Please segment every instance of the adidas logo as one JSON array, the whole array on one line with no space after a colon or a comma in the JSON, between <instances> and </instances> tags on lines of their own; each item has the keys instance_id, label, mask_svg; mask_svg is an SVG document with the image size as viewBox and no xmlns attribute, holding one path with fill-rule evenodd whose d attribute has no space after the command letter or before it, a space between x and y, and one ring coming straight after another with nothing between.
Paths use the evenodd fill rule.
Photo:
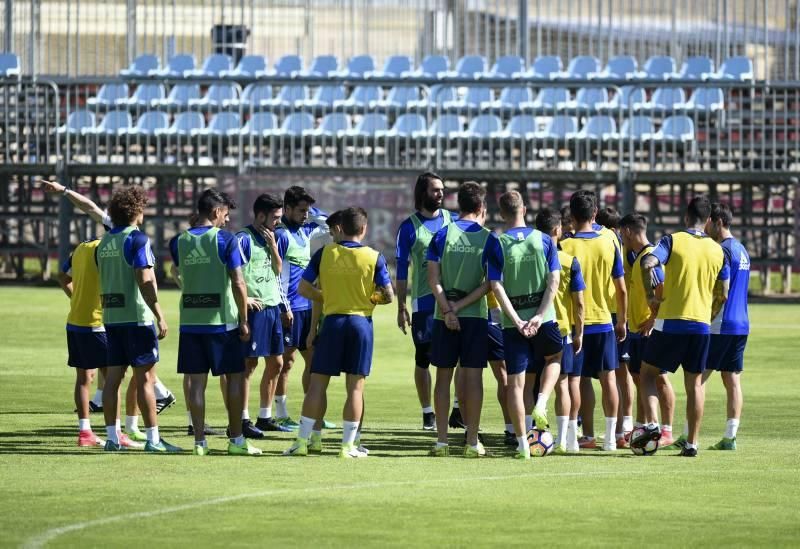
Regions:
<instances>
[{"instance_id":1,"label":"adidas logo","mask_svg":"<svg viewBox=\"0 0 800 549\"><path fill-rule=\"evenodd\" d=\"M108 244L108 245L99 250L98 251L98 257L103 258L111 258L120 257L120 251L118 247L116 239L111 239Z\"/></svg>"},{"instance_id":2,"label":"adidas logo","mask_svg":"<svg viewBox=\"0 0 800 549\"><path fill-rule=\"evenodd\" d=\"M739 270L749 270L750 268L750 264L749 260L746 256L742 255L740 258L739 266Z\"/></svg>"},{"instance_id":3,"label":"adidas logo","mask_svg":"<svg viewBox=\"0 0 800 549\"><path fill-rule=\"evenodd\" d=\"M469 246L462 244L455 244L447 249L447 251L458 253L476 253L476 246Z\"/></svg>"},{"instance_id":4,"label":"adidas logo","mask_svg":"<svg viewBox=\"0 0 800 549\"><path fill-rule=\"evenodd\" d=\"M211 259L201 247L200 245L200 241L196 239L195 247L188 255L183 261L183 264L189 266L195 265L210 264Z\"/></svg>"}]
</instances>

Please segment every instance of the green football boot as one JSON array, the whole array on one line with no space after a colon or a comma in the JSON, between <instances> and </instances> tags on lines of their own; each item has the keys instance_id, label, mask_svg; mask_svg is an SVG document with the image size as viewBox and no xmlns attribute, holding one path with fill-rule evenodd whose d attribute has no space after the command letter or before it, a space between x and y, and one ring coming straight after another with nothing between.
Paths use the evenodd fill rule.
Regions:
<instances>
[{"instance_id":1,"label":"green football boot","mask_svg":"<svg viewBox=\"0 0 800 549\"><path fill-rule=\"evenodd\" d=\"M366 458L368 454L360 451L354 444L349 444L347 445L342 445L339 455L339 458L348 459L353 459Z\"/></svg>"},{"instance_id":2,"label":"green football boot","mask_svg":"<svg viewBox=\"0 0 800 549\"><path fill-rule=\"evenodd\" d=\"M312 433L310 439L308 443L308 452L311 453L322 454L322 438L321 434Z\"/></svg>"},{"instance_id":3,"label":"green football boot","mask_svg":"<svg viewBox=\"0 0 800 549\"><path fill-rule=\"evenodd\" d=\"M429 452L429 455L433 457L445 457L449 456L449 445L440 446L434 445Z\"/></svg>"},{"instance_id":4,"label":"green football boot","mask_svg":"<svg viewBox=\"0 0 800 549\"><path fill-rule=\"evenodd\" d=\"M719 442L709 447L709 450L723 450L734 451L737 449L736 442L736 437L730 438L723 438Z\"/></svg>"},{"instance_id":5,"label":"green football boot","mask_svg":"<svg viewBox=\"0 0 800 549\"><path fill-rule=\"evenodd\" d=\"M229 455L235 455L256 456L262 454L262 450L256 447L251 445L246 438L242 445L238 445L234 443L229 441L227 451Z\"/></svg>"},{"instance_id":6,"label":"green football boot","mask_svg":"<svg viewBox=\"0 0 800 549\"><path fill-rule=\"evenodd\" d=\"M555 455L566 455L568 452L565 444L563 444L555 447L554 452Z\"/></svg>"},{"instance_id":7,"label":"green football boot","mask_svg":"<svg viewBox=\"0 0 800 549\"><path fill-rule=\"evenodd\" d=\"M309 452L309 441L298 437L292 445L292 446L283 452L283 456L307 456Z\"/></svg>"},{"instance_id":8,"label":"green football boot","mask_svg":"<svg viewBox=\"0 0 800 549\"><path fill-rule=\"evenodd\" d=\"M118 452L125 451L125 449L120 443L116 443L107 438L104 447L104 451L109 452Z\"/></svg>"},{"instance_id":9,"label":"green football boot","mask_svg":"<svg viewBox=\"0 0 800 549\"><path fill-rule=\"evenodd\" d=\"M463 454L465 458L478 458L486 456L486 451L482 443L478 442L477 449L467 444L464 449L464 454Z\"/></svg>"},{"instance_id":10,"label":"green football boot","mask_svg":"<svg viewBox=\"0 0 800 549\"><path fill-rule=\"evenodd\" d=\"M685 448L687 441L687 437L682 434L671 444L661 449L664 450L682 450Z\"/></svg>"},{"instance_id":11,"label":"green football boot","mask_svg":"<svg viewBox=\"0 0 800 549\"><path fill-rule=\"evenodd\" d=\"M293 431L297 431L299 428L299 424L290 417L286 416L288 417L282 418L276 418L276 422L280 425Z\"/></svg>"},{"instance_id":12,"label":"green football boot","mask_svg":"<svg viewBox=\"0 0 800 549\"><path fill-rule=\"evenodd\" d=\"M513 455L514 459L523 460L529 460L531 457L530 453L530 449L528 447L527 451L525 450L516 450L515 454Z\"/></svg>"},{"instance_id":13,"label":"green football boot","mask_svg":"<svg viewBox=\"0 0 800 549\"><path fill-rule=\"evenodd\" d=\"M138 442L146 442L147 439L145 434L140 431L141 430L136 429L128 430L126 428L125 432L131 440Z\"/></svg>"},{"instance_id":14,"label":"green football boot","mask_svg":"<svg viewBox=\"0 0 800 549\"><path fill-rule=\"evenodd\" d=\"M336 424L325 419L323 419L323 427L326 429L334 429L338 428Z\"/></svg>"},{"instance_id":15,"label":"green football boot","mask_svg":"<svg viewBox=\"0 0 800 549\"><path fill-rule=\"evenodd\" d=\"M534 421L536 429L541 430L549 430L549 424L546 413L542 412L538 412L535 408L532 414Z\"/></svg>"},{"instance_id":16,"label":"green football boot","mask_svg":"<svg viewBox=\"0 0 800 549\"><path fill-rule=\"evenodd\" d=\"M183 450L179 447L175 446L168 443L162 438L158 443L154 444L148 441L145 445L144 450L145 452L158 453L179 453Z\"/></svg>"},{"instance_id":17,"label":"green football boot","mask_svg":"<svg viewBox=\"0 0 800 549\"><path fill-rule=\"evenodd\" d=\"M210 451L208 447L207 446L199 445L195 445L194 447L193 454L199 456L205 456L209 455Z\"/></svg>"}]
</instances>

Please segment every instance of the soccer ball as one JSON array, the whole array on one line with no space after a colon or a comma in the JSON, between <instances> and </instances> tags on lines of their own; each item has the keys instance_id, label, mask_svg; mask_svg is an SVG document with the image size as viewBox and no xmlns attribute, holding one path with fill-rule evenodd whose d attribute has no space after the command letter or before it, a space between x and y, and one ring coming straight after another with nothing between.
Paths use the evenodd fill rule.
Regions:
<instances>
[{"instance_id":1,"label":"soccer ball","mask_svg":"<svg viewBox=\"0 0 800 549\"><path fill-rule=\"evenodd\" d=\"M553 435L548 431L544 430L540 430L533 428L527 434L527 438L530 449L531 457L543 457L549 455L554 450L554 442Z\"/></svg>"},{"instance_id":2,"label":"soccer ball","mask_svg":"<svg viewBox=\"0 0 800 549\"><path fill-rule=\"evenodd\" d=\"M631 448L632 452L636 455L641 455L646 456L655 454L659 447L659 439L655 440L651 440L646 443L644 447L640 448L634 447L631 443ZM631 434L631 440L633 440L644 432L643 428L640 427L635 429Z\"/></svg>"}]
</instances>

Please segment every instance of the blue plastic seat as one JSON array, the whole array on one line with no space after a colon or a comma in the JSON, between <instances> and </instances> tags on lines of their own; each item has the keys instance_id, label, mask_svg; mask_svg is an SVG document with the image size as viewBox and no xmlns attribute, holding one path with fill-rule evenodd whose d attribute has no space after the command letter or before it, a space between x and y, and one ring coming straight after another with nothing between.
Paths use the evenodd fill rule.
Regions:
<instances>
[{"instance_id":1,"label":"blue plastic seat","mask_svg":"<svg viewBox=\"0 0 800 549\"><path fill-rule=\"evenodd\" d=\"M539 140L565 139L575 135L577 131L577 122L574 117L559 115L551 117L546 127L543 131L535 132L534 137Z\"/></svg>"},{"instance_id":2,"label":"blue plastic seat","mask_svg":"<svg viewBox=\"0 0 800 549\"><path fill-rule=\"evenodd\" d=\"M375 66L373 58L369 55L358 55L350 58L346 68L339 74L351 78L364 78L367 74L375 71Z\"/></svg>"},{"instance_id":3,"label":"blue plastic seat","mask_svg":"<svg viewBox=\"0 0 800 549\"><path fill-rule=\"evenodd\" d=\"M156 74L160 76L171 77L183 77L195 70L196 62L194 55L188 54L179 54L170 58L166 66L162 69L156 71Z\"/></svg>"},{"instance_id":4,"label":"blue plastic seat","mask_svg":"<svg viewBox=\"0 0 800 549\"><path fill-rule=\"evenodd\" d=\"M165 112L155 111L149 111L141 114L138 118L135 126L128 131L129 135L140 137L151 137L156 135L159 130L163 130L169 128L169 120L168 116Z\"/></svg>"},{"instance_id":5,"label":"blue plastic seat","mask_svg":"<svg viewBox=\"0 0 800 549\"><path fill-rule=\"evenodd\" d=\"M575 107L582 113L591 113L596 111L603 106L607 104L609 99L608 94L608 90L605 88L594 88L582 88L578 90L575 100Z\"/></svg>"},{"instance_id":6,"label":"blue plastic seat","mask_svg":"<svg viewBox=\"0 0 800 549\"><path fill-rule=\"evenodd\" d=\"M498 57L487 76L491 78L511 78L515 75L524 73L525 69L524 61L520 56L512 55Z\"/></svg>"},{"instance_id":7,"label":"blue plastic seat","mask_svg":"<svg viewBox=\"0 0 800 549\"><path fill-rule=\"evenodd\" d=\"M311 114L303 112L291 112L284 120L279 130L273 132L275 136L282 137L298 137L302 136L304 131L310 130L314 128L314 119Z\"/></svg>"},{"instance_id":8,"label":"blue plastic seat","mask_svg":"<svg viewBox=\"0 0 800 549\"><path fill-rule=\"evenodd\" d=\"M58 128L57 132L60 134L68 134L75 135L83 133L90 133L95 128L96 122L95 114L88 110L82 109L71 112L68 116L65 124Z\"/></svg>"},{"instance_id":9,"label":"blue plastic seat","mask_svg":"<svg viewBox=\"0 0 800 549\"><path fill-rule=\"evenodd\" d=\"M345 130L344 135L349 138L366 138L371 137L378 133L387 131L388 127L388 122L385 114L375 113L368 113L362 117L360 121L356 125L354 129L349 130Z\"/></svg>"},{"instance_id":10,"label":"blue plastic seat","mask_svg":"<svg viewBox=\"0 0 800 549\"><path fill-rule=\"evenodd\" d=\"M632 109L635 109L647 102L646 94L644 89L636 86L624 86L619 89L619 93L608 103L608 109L620 109L624 112L627 112Z\"/></svg>"},{"instance_id":11,"label":"blue plastic seat","mask_svg":"<svg viewBox=\"0 0 800 549\"><path fill-rule=\"evenodd\" d=\"M676 109L680 109L685 107L686 101L685 93L683 88L659 87L654 93L647 107L652 110L662 112L670 112Z\"/></svg>"},{"instance_id":12,"label":"blue plastic seat","mask_svg":"<svg viewBox=\"0 0 800 549\"><path fill-rule=\"evenodd\" d=\"M160 61L157 55L149 54L144 54L135 58L129 67L120 71L120 75L124 77L140 77L158 73L160 66Z\"/></svg>"},{"instance_id":13,"label":"blue plastic seat","mask_svg":"<svg viewBox=\"0 0 800 549\"><path fill-rule=\"evenodd\" d=\"M731 57L725 60L720 67L719 72L709 75L709 79L718 80L750 81L754 79L753 64L750 58L742 56Z\"/></svg>"},{"instance_id":14,"label":"blue plastic seat","mask_svg":"<svg viewBox=\"0 0 800 549\"><path fill-rule=\"evenodd\" d=\"M337 84L325 84L318 87L311 99L302 99L295 102L295 108L301 108L305 107L310 108L316 108L331 107L336 101L340 101L346 99L346 92L344 86Z\"/></svg>"},{"instance_id":15,"label":"blue plastic seat","mask_svg":"<svg viewBox=\"0 0 800 549\"><path fill-rule=\"evenodd\" d=\"M458 101L458 92L455 86L444 84L434 84L430 89L428 96L418 101L409 103L408 108L419 108L423 109L429 107L435 111L440 110L441 106L447 103Z\"/></svg>"},{"instance_id":16,"label":"blue plastic seat","mask_svg":"<svg viewBox=\"0 0 800 549\"><path fill-rule=\"evenodd\" d=\"M374 72L369 76L380 77L400 77L405 74L409 73L413 70L411 59L407 56L395 55L387 58L381 71Z\"/></svg>"},{"instance_id":17,"label":"blue plastic seat","mask_svg":"<svg viewBox=\"0 0 800 549\"><path fill-rule=\"evenodd\" d=\"M565 77L572 79L588 79L600 72L600 63L598 59L592 56L576 56L569 63Z\"/></svg>"},{"instance_id":18,"label":"blue plastic seat","mask_svg":"<svg viewBox=\"0 0 800 549\"><path fill-rule=\"evenodd\" d=\"M484 103L490 103L494 100L492 88L483 86L481 87L469 87L464 97L455 101L442 103L442 110L479 110Z\"/></svg>"},{"instance_id":19,"label":"blue plastic seat","mask_svg":"<svg viewBox=\"0 0 800 549\"><path fill-rule=\"evenodd\" d=\"M112 110L107 112L98 126L92 131L87 129L81 133L103 134L113 136L118 136L123 135L128 132L132 125L132 118L130 113L126 110Z\"/></svg>"},{"instance_id":20,"label":"blue plastic seat","mask_svg":"<svg viewBox=\"0 0 800 549\"><path fill-rule=\"evenodd\" d=\"M599 115L589 117L581 130L575 136L580 139L599 140L618 138L617 127L615 120L611 116Z\"/></svg>"},{"instance_id":21,"label":"blue plastic seat","mask_svg":"<svg viewBox=\"0 0 800 549\"><path fill-rule=\"evenodd\" d=\"M620 131L621 137L625 139L642 140L647 140L651 139L655 132L654 126L652 120L646 116L637 115L628 118L624 120Z\"/></svg>"},{"instance_id":22,"label":"blue plastic seat","mask_svg":"<svg viewBox=\"0 0 800 549\"><path fill-rule=\"evenodd\" d=\"M266 74L267 68L267 62L264 56L260 55L245 55L240 60L235 69L223 72L221 76L225 76L235 78L254 78Z\"/></svg>"},{"instance_id":23,"label":"blue plastic seat","mask_svg":"<svg viewBox=\"0 0 800 549\"><path fill-rule=\"evenodd\" d=\"M532 89L528 87L514 86L503 88L498 99L488 103L484 103L481 107L485 110L489 109L494 110L514 110L518 109L520 104L532 102L534 98Z\"/></svg>"},{"instance_id":24,"label":"blue plastic seat","mask_svg":"<svg viewBox=\"0 0 800 549\"><path fill-rule=\"evenodd\" d=\"M554 111L567 105L570 99L569 89L561 87L542 87L533 102L520 104L520 109L524 111L532 110L541 111Z\"/></svg>"},{"instance_id":25,"label":"blue plastic seat","mask_svg":"<svg viewBox=\"0 0 800 549\"><path fill-rule=\"evenodd\" d=\"M133 95L127 102L128 106L144 108L154 106L160 104L161 101L165 99L166 95L165 89L163 84L143 83L136 88Z\"/></svg>"},{"instance_id":26,"label":"blue plastic seat","mask_svg":"<svg viewBox=\"0 0 800 549\"><path fill-rule=\"evenodd\" d=\"M439 75L448 73L450 65L450 61L446 56L440 55L428 55L423 60L419 68L409 75L431 78L439 77Z\"/></svg>"},{"instance_id":27,"label":"blue plastic seat","mask_svg":"<svg viewBox=\"0 0 800 549\"><path fill-rule=\"evenodd\" d=\"M261 103L262 107L268 107L272 109L289 109L294 107L297 102L307 101L308 97L308 87L304 85L294 84L282 86L279 91L277 97L270 100L265 101Z\"/></svg>"},{"instance_id":28,"label":"blue plastic seat","mask_svg":"<svg viewBox=\"0 0 800 549\"><path fill-rule=\"evenodd\" d=\"M690 142L695 140L695 128L693 120L689 117L685 115L674 115L664 119L661 129L653 135L653 140L665 142L678 142L683 143Z\"/></svg>"},{"instance_id":29,"label":"blue plastic seat","mask_svg":"<svg viewBox=\"0 0 800 549\"><path fill-rule=\"evenodd\" d=\"M14 53L0 53L0 77L19 77L21 73L19 57Z\"/></svg>"},{"instance_id":30,"label":"blue plastic seat","mask_svg":"<svg viewBox=\"0 0 800 549\"><path fill-rule=\"evenodd\" d=\"M426 133L427 135L439 137L448 137L462 132L464 128L463 122L460 116L452 114L441 114L431 125Z\"/></svg>"},{"instance_id":31,"label":"blue plastic seat","mask_svg":"<svg viewBox=\"0 0 800 549\"><path fill-rule=\"evenodd\" d=\"M248 84L243 91L241 99L241 103L247 107L254 109L259 107L263 104L269 102L273 97L273 89L271 84L255 82L254 83Z\"/></svg>"},{"instance_id":32,"label":"blue plastic seat","mask_svg":"<svg viewBox=\"0 0 800 549\"><path fill-rule=\"evenodd\" d=\"M712 60L706 56L693 56L685 59L679 74L678 78L686 80L700 80L705 79L706 75L710 74L714 72L714 65Z\"/></svg>"},{"instance_id":33,"label":"blue plastic seat","mask_svg":"<svg viewBox=\"0 0 800 549\"><path fill-rule=\"evenodd\" d=\"M502 131L502 121L498 116L489 114L482 114L470 120L467 130L460 136L468 139L483 138L487 138L496 133Z\"/></svg>"},{"instance_id":34,"label":"blue plastic seat","mask_svg":"<svg viewBox=\"0 0 800 549\"><path fill-rule=\"evenodd\" d=\"M218 77L232 69L232 61L231 57L225 54L220 54L216 53L208 56L204 62L201 68L189 72L189 76L213 78L214 77Z\"/></svg>"},{"instance_id":35,"label":"blue plastic seat","mask_svg":"<svg viewBox=\"0 0 800 549\"><path fill-rule=\"evenodd\" d=\"M221 112L214 115L209 123L208 127L191 131L192 135L204 136L221 137L232 135L239 135L241 127L240 118L239 113L229 112Z\"/></svg>"},{"instance_id":36,"label":"blue plastic seat","mask_svg":"<svg viewBox=\"0 0 800 549\"><path fill-rule=\"evenodd\" d=\"M303 68L303 61L301 57L297 55L285 55L278 59L275 65L273 74L279 76L294 76L297 74L302 72Z\"/></svg>"},{"instance_id":37,"label":"blue plastic seat","mask_svg":"<svg viewBox=\"0 0 800 549\"><path fill-rule=\"evenodd\" d=\"M191 100L195 100L200 99L200 87L196 84L191 84L182 83L174 85L166 99L157 102L159 105L176 110L187 108Z\"/></svg>"},{"instance_id":38,"label":"blue plastic seat","mask_svg":"<svg viewBox=\"0 0 800 549\"><path fill-rule=\"evenodd\" d=\"M700 87L696 88L686 105L686 110L696 112L711 113L719 111L724 109L725 103L724 94L722 88L704 88Z\"/></svg>"},{"instance_id":39,"label":"blue plastic seat","mask_svg":"<svg viewBox=\"0 0 800 549\"><path fill-rule=\"evenodd\" d=\"M242 128L240 132L243 135L262 136L271 131L275 130L278 126L277 118L272 112L254 112Z\"/></svg>"},{"instance_id":40,"label":"blue plastic seat","mask_svg":"<svg viewBox=\"0 0 800 549\"><path fill-rule=\"evenodd\" d=\"M525 139L534 135L538 128L538 120L534 116L522 114L512 117L504 131L500 132L497 137L504 138Z\"/></svg>"},{"instance_id":41,"label":"blue plastic seat","mask_svg":"<svg viewBox=\"0 0 800 549\"><path fill-rule=\"evenodd\" d=\"M352 128L351 120L349 115L342 113L331 113L324 116L320 123L320 126L316 129L304 131L304 135L312 137L319 137L331 139L337 137Z\"/></svg>"},{"instance_id":42,"label":"blue plastic seat","mask_svg":"<svg viewBox=\"0 0 800 549\"><path fill-rule=\"evenodd\" d=\"M394 125L390 130L381 132L376 132L376 136L390 138L410 138L416 132L425 132L427 127L425 118L421 114L406 113L397 117Z\"/></svg>"},{"instance_id":43,"label":"blue plastic seat","mask_svg":"<svg viewBox=\"0 0 800 549\"><path fill-rule=\"evenodd\" d=\"M206 93L202 98L189 100L189 106L194 107L215 107L230 106L238 101L238 90L233 84L221 83L219 84L212 84L208 89Z\"/></svg>"},{"instance_id":44,"label":"blue plastic seat","mask_svg":"<svg viewBox=\"0 0 800 549\"><path fill-rule=\"evenodd\" d=\"M483 74L486 70L486 61L484 57L477 55L468 55L461 58L457 64L453 76L464 78L477 78Z\"/></svg>"},{"instance_id":45,"label":"blue plastic seat","mask_svg":"<svg viewBox=\"0 0 800 549\"><path fill-rule=\"evenodd\" d=\"M357 85L347 99L338 100L333 103L334 109L345 108L350 108L354 110L365 110L371 103L379 101L382 95L382 89L378 86L373 84Z\"/></svg>"},{"instance_id":46,"label":"blue plastic seat","mask_svg":"<svg viewBox=\"0 0 800 549\"><path fill-rule=\"evenodd\" d=\"M561 58L557 56L538 56L534 61L529 70L524 75L524 77L548 80L552 80L562 73L563 67Z\"/></svg>"},{"instance_id":47,"label":"blue plastic seat","mask_svg":"<svg viewBox=\"0 0 800 549\"><path fill-rule=\"evenodd\" d=\"M172 125L168 128L164 130L157 130L155 134L173 137L177 136L186 137L190 136L193 130L201 129L205 127L205 120L202 114L198 112L182 112L177 115L173 121Z\"/></svg>"},{"instance_id":48,"label":"blue plastic seat","mask_svg":"<svg viewBox=\"0 0 800 549\"><path fill-rule=\"evenodd\" d=\"M659 79L666 80L675 76L675 60L670 56L653 56L648 58L643 68L643 77L649 79Z\"/></svg>"},{"instance_id":49,"label":"blue plastic seat","mask_svg":"<svg viewBox=\"0 0 800 549\"><path fill-rule=\"evenodd\" d=\"M623 55L610 58L604 70L599 76L604 78L629 79L636 76L638 69L638 63L635 57L627 55Z\"/></svg>"},{"instance_id":50,"label":"blue plastic seat","mask_svg":"<svg viewBox=\"0 0 800 549\"><path fill-rule=\"evenodd\" d=\"M420 91L418 86L414 85L394 86L389 92L386 99L377 101L371 104L372 107L397 110L404 109L412 102L417 102L420 98Z\"/></svg>"},{"instance_id":51,"label":"blue plastic seat","mask_svg":"<svg viewBox=\"0 0 800 549\"><path fill-rule=\"evenodd\" d=\"M96 96L88 99L86 103L88 106L97 107L110 108L119 105L123 105L127 103L129 94L129 89L128 84L122 83L113 83L109 84L103 84L100 88Z\"/></svg>"},{"instance_id":52,"label":"blue plastic seat","mask_svg":"<svg viewBox=\"0 0 800 549\"><path fill-rule=\"evenodd\" d=\"M338 58L333 55L321 55L315 57L312 61L310 68L306 72L302 73L307 76L324 76L326 77L338 71L339 66Z\"/></svg>"}]
</instances>

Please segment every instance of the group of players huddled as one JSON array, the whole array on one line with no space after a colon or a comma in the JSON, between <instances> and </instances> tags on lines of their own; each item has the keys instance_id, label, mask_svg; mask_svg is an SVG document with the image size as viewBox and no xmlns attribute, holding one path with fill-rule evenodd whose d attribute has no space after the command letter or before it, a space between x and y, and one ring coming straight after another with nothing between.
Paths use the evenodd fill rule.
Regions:
<instances>
[{"instance_id":1,"label":"group of players huddled","mask_svg":"<svg viewBox=\"0 0 800 549\"><path fill-rule=\"evenodd\" d=\"M489 362L497 382L497 396L505 422L505 441L521 460L531 456L527 432L550 429L546 406L555 392L555 453L574 453L599 446L594 436L592 379L599 379L606 426L602 449L642 448L654 441L695 457L705 398L704 384L712 370L719 370L728 395L726 435L711 449L734 450L742 403L740 380L748 331L747 296L750 263L746 250L731 234L731 208L698 195L686 206L685 229L665 236L655 246L647 240L647 218L634 212L621 218L611 207L599 211L595 192L578 190L560 211L544 208L529 228L525 201L518 191L507 191L497 199L504 226L493 233L486 226L486 192L478 183L466 182L457 189L458 215L445 209L443 178L430 172L419 175L414 188L415 212L397 229L397 324L404 334L410 328L415 348L415 383L422 411L422 429L438 432L430 456L449 456L448 428L465 428L464 457L486 456L480 432L484 369ZM335 426L325 421L329 377L345 374L346 398L343 412L341 458L364 458L370 453L360 442L364 413L364 385L373 361L373 307L394 301L394 290L385 258L365 244L369 214L354 206L326 215L304 188L294 186L281 197L263 193L253 202L253 222L237 234L223 230L236 203L225 193L210 188L201 194L189 228L169 241L173 278L181 288L178 373L184 374L184 391L195 455L208 455L205 393L209 372L219 377L228 417L229 455L261 455L250 439L264 438L264 431L298 431L285 456L322 452L322 432ZM105 212L87 198L57 183L44 181L45 190L61 194L108 229L102 238L80 244L62 269L62 286L72 302L66 328L70 365L76 369L75 401L79 418L79 444L114 451L143 446L146 452L180 452L160 436L157 414L176 399L157 378L158 342L169 330L159 301L150 240L139 228L148 200L143 188L131 185L115 191ZM298 423L289 417L286 394L288 375L298 350L304 358L303 387L305 395ZM668 375L683 366L687 400L684 434L674 440L671 428L675 397ZM261 356L265 359L256 424L249 417L249 384ZM127 391L125 430L121 429L119 388L129 365L135 373ZM101 410L104 414L107 440L103 441L92 431L88 413ZM97 369L105 372L100 403L88 398ZM139 409L147 429L138 430ZM453 380L456 398L450 407Z\"/></svg>"}]
</instances>

